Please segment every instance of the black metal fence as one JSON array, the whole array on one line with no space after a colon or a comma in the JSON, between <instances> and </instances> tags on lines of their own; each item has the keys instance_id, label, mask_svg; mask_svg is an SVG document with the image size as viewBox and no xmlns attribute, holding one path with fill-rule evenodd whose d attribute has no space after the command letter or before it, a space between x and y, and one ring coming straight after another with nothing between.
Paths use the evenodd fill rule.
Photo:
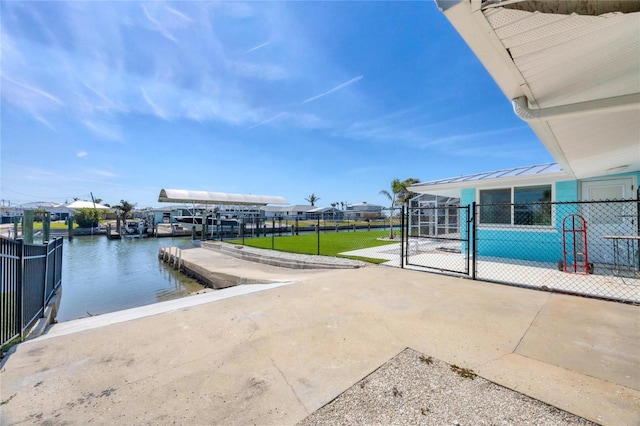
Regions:
<instances>
[{"instance_id":1,"label":"black metal fence","mask_svg":"<svg viewBox=\"0 0 640 426\"><path fill-rule=\"evenodd\" d=\"M381 246L376 254L384 250L384 246L393 245L399 246L403 229L401 209L384 209L376 215L372 214L368 217L338 217L331 214L325 216L321 215L313 219L302 220L292 216L285 216L267 219L262 219L258 227L247 226L235 235L221 237L236 243L252 245L257 247L281 251L293 251L306 254L314 255L358 257L367 257L367 249L372 246ZM394 258L400 259L399 249L395 247L390 249ZM377 258L368 260L378 261Z\"/></svg>"},{"instance_id":2,"label":"black metal fence","mask_svg":"<svg viewBox=\"0 0 640 426\"><path fill-rule=\"evenodd\" d=\"M419 207L408 210L407 227L406 238L403 239L405 256L404 264L414 266L426 266L439 271L465 274L469 274L471 254L470 233L472 229L470 222L470 206L446 206Z\"/></svg>"},{"instance_id":3,"label":"black metal fence","mask_svg":"<svg viewBox=\"0 0 640 426\"><path fill-rule=\"evenodd\" d=\"M0 347L19 337L23 337L37 319L41 317L49 301L61 283L62 270L63 238L57 238L47 243L41 244L26 244L20 239L14 241L0 236Z\"/></svg>"}]
</instances>

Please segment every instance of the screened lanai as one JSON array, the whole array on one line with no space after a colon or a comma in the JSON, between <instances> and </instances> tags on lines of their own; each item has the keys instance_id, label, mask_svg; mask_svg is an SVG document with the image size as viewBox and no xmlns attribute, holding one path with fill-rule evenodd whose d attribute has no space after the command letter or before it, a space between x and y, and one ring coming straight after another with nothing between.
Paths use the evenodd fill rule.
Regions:
<instances>
[{"instance_id":1,"label":"screened lanai","mask_svg":"<svg viewBox=\"0 0 640 426\"><path fill-rule=\"evenodd\" d=\"M430 194L421 194L409 200L409 214L408 218L409 224L409 235L419 237L450 237L459 235L460 231L460 198L456 197Z\"/></svg>"}]
</instances>

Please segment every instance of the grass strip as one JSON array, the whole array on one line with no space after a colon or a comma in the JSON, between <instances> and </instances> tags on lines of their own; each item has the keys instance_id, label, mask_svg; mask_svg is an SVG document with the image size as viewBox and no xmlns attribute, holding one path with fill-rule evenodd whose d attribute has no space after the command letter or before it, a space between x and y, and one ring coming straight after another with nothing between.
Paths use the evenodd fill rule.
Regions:
<instances>
[{"instance_id":1,"label":"grass strip","mask_svg":"<svg viewBox=\"0 0 640 426\"><path fill-rule=\"evenodd\" d=\"M381 263L388 260L384 259L344 255L342 253L354 250L363 249L398 243L400 241L379 240L378 238L388 236L389 231L379 230L375 231L342 232L334 233L320 233L320 255L348 258L373 263ZM244 245L251 247L266 249L272 249L285 252L314 255L318 255L318 234L313 233L294 236L271 236L255 238L245 238ZM234 244L242 244L242 240L237 239L226 241Z\"/></svg>"}]
</instances>

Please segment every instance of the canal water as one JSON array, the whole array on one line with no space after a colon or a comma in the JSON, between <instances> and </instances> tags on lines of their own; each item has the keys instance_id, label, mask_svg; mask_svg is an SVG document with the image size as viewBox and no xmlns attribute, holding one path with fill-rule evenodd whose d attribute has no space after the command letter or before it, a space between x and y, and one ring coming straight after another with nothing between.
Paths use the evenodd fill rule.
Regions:
<instances>
[{"instance_id":1,"label":"canal water","mask_svg":"<svg viewBox=\"0 0 640 426\"><path fill-rule=\"evenodd\" d=\"M158 259L159 248L168 246L191 247L191 238L153 238L110 240L103 235L75 237L70 241L65 238L63 250L62 297L57 319L60 322L142 306L158 302L184 297L205 288L197 282L175 271Z\"/></svg>"}]
</instances>

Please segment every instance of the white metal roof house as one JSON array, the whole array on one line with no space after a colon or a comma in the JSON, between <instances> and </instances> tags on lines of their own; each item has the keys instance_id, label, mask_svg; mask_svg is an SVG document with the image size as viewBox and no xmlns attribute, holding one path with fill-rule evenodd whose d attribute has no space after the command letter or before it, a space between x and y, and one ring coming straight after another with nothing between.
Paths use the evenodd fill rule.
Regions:
<instances>
[{"instance_id":1,"label":"white metal roof house","mask_svg":"<svg viewBox=\"0 0 640 426\"><path fill-rule=\"evenodd\" d=\"M283 218L297 218L303 220L307 218L307 213L312 210L318 208L310 205L288 205L286 206L264 206L260 208L260 212L261 211L264 218L267 219L282 217Z\"/></svg>"},{"instance_id":2,"label":"white metal roof house","mask_svg":"<svg viewBox=\"0 0 640 426\"><path fill-rule=\"evenodd\" d=\"M584 201L614 199L635 199L639 195L640 167L640 1L492 0L435 0L439 8L479 59L512 105L515 114L528 123L557 163L523 167L425 182L410 187L412 192L460 198L460 205L497 201L519 203L518 197L543 201Z\"/></svg>"},{"instance_id":3,"label":"white metal roof house","mask_svg":"<svg viewBox=\"0 0 640 426\"><path fill-rule=\"evenodd\" d=\"M351 218L358 219L371 218L378 217L382 214L383 206L372 204L365 202L355 203L347 205L345 211L345 215Z\"/></svg>"},{"instance_id":4,"label":"white metal roof house","mask_svg":"<svg viewBox=\"0 0 640 426\"><path fill-rule=\"evenodd\" d=\"M338 209L334 207L315 207L307 212L307 218L309 219L332 220L330 221L338 220L342 220L344 216L343 211Z\"/></svg>"}]
</instances>

